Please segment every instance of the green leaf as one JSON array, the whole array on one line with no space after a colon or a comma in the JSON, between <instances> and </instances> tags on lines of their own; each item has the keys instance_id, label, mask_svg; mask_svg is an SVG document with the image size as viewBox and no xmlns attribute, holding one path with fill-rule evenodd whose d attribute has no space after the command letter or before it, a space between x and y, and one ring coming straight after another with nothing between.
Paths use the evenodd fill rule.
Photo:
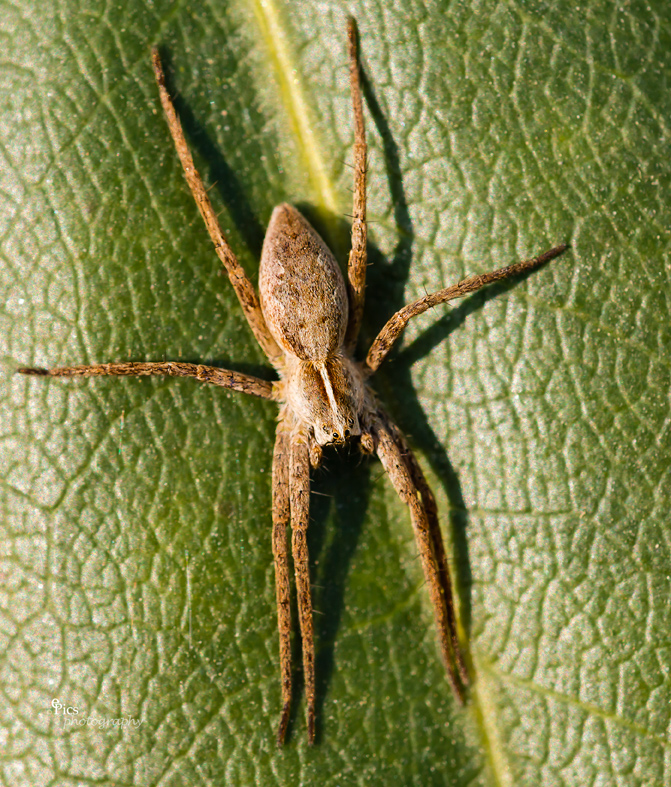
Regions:
<instances>
[{"instance_id":1,"label":"green leaf","mask_svg":"<svg viewBox=\"0 0 671 787\"><path fill-rule=\"evenodd\" d=\"M669 783L670 424L669 299L671 13L667 4L471 3L277 3L178 5L167 2L15 4L0 0L1 68L0 93L0 337L6 373L1 389L0 782L21 785L247 785L251 784L660 785ZM376 380L377 391L416 449L436 491L452 562L474 681L467 707L458 710L445 679L408 517L377 463L336 456L315 477L311 529L319 695L319 742L308 749L301 696L286 749L274 747L280 700L270 521L270 472L275 406L180 380L45 381L12 375L17 366L132 360L210 361L263 376L268 373L190 197L162 115L150 65L150 45L164 48L186 133L232 246L255 280L264 227L275 204L286 199L306 209L343 262L346 256L352 134L345 49L345 12L358 17L367 82L371 243L365 342L402 303L463 278L570 241L571 251L522 282L495 288L418 318ZM138 729L65 727L50 705L54 699L88 717L142 721Z\"/></svg>"}]
</instances>

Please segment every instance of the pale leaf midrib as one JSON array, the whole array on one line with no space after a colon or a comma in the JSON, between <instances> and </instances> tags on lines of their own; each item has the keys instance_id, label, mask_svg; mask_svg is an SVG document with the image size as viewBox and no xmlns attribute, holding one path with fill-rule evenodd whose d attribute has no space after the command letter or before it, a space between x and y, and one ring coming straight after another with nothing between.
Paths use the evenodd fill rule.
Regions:
<instances>
[{"instance_id":1,"label":"pale leaf midrib","mask_svg":"<svg viewBox=\"0 0 671 787\"><path fill-rule=\"evenodd\" d=\"M312 110L304 89L300 73L296 68L286 41L286 35L279 12L272 0L253 0L252 5L259 27L260 37L267 53L267 57L278 83L281 100L287 115L315 195L321 207L334 214L339 215L338 200L334 185L328 175L320 144L311 121ZM345 38L343 29L343 47Z\"/></svg>"}]
</instances>

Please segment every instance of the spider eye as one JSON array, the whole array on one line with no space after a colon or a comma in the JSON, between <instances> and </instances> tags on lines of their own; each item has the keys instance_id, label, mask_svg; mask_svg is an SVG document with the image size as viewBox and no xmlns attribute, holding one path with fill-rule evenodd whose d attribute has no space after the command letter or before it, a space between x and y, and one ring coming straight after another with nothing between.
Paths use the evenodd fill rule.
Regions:
<instances>
[{"instance_id":1,"label":"spider eye","mask_svg":"<svg viewBox=\"0 0 671 787\"><path fill-rule=\"evenodd\" d=\"M333 435L333 439L335 440L339 440L339 436L338 432L334 432Z\"/></svg>"},{"instance_id":2,"label":"spider eye","mask_svg":"<svg viewBox=\"0 0 671 787\"><path fill-rule=\"evenodd\" d=\"M349 429L345 429L344 432L344 437L347 438L350 436L350 431Z\"/></svg>"}]
</instances>

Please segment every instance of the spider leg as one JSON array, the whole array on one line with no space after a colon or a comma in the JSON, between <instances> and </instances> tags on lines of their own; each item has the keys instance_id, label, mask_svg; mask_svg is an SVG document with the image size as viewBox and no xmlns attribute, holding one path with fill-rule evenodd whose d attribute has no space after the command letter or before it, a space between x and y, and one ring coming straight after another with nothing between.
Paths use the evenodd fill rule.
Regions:
<instances>
[{"instance_id":1,"label":"spider leg","mask_svg":"<svg viewBox=\"0 0 671 787\"><path fill-rule=\"evenodd\" d=\"M307 705L308 742L312 746L315 736L315 695L314 646L312 608L307 539L307 530L309 518L310 471L309 447L304 434L292 434L290 445L290 462L289 479L292 540L292 553L294 565L299 620L302 644L303 666Z\"/></svg>"},{"instance_id":2,"label":"spider leg","mask_svg":"<svg viewBox=\"0 0 671 787\"><path fill-rule=\"evenodd\" d=\"M191 192L202 216L215 249L227 272L251 329L257 341L271 362L277 362L283 355L269 331L262 313L258 297L254 288L229 245L222 231L201 178L194 165L193 160L185 139L182 126L166 87L165 77L158 50L152 49L152 62L162 104L172 138Z\"/></svg>"},{"instance_id":3,"label":"spider leg","mask_svg":"<svg viewBox=\"0 0 671 787\"><path fill-rule=\"evenodd\" d=\"M376 371L391 349L410 320L416 316L439 304L459 298L476 291L488 284L533 270L563 253L569 247L565 244L554 248L535 258L511 265L486 274L471 276L454 285L423 297L405 306L390 318L371 345L364 364L364 372L369 375Z\"/></svg>"},{"instance_id":4,"label":"spider leg","mask_svg":"<svg viewBox=\"0 0 671 787\"><path fill-rule=\"evenodd\" d=\"M424 573L433 607L443 658L450 683L458 700L463 704L466 681L461 681L454 664L459 664L460 650L452 645L456 636L451 588L446 594L441 562L444 558L444 548L441 556L436 554L436 545L438 537L442 548L442 538L436 536L437 519L432 523L432 515L427 510L422 494L423 490L416 485L407 461L406 448L381 413L374 426L377 453L399 496L409 507L413 528Z\"/></svg>"},{"instance_id":5,"label":"spider leg","mask_svg":"<svg viewBox=\"0 0 671 787\"><path fill-rule=\"evenodd\" d=\"M308 433L308 446L310 465L312 469L317 469L322 465L323 450L316 440L313 433Z\"/></svg>"},{"instance_id":6,"label":"spider leg","mask_svg":"<svg viewBox=\"0 0 671 787\"><path fill-rule=\"evenodd\" d=\"M367 261L366 188L367 150L364 125L360 79L360 66L358 54L358 33L355 20L351 16L348 20L348 48L351 92L355 129L354 158L354 178L351 245L348 264L349 317L345 342L346 348L351 352L355 348L361 323L364 305Z\"/></svg>"},{"instance_id":7,"label":"spider leg","mask_svg":"<svg viewBox=\"0 0 671 787\"><path fill-rule=\"evenodd\" d=\"M278 745L284 745L290 714L292 690L290 582L287 545L287 527L290 521L289 476L289 434L281 420L278 425L272 465L272 517L273 521L272 544L274 558L278 623L280 643L280 663L282 698L282 711L277 737Z\"/></svg>"},{"instance_id":8,"label":"spider leg","mask_svg":"<svg viewBox=\"0 0 671 787\"><path fill-rule=\"evenodd\" d=\"M170 362L145 363L141 362L126 362L94 365L82 365L69 367L39 368L19 368L17 372L26 375L60 377L123 376L174 376L194 378L201 382L205 382L271 400L276 398L273 383L239 372L197 364Z\"/></svg>"},{"instance_id":9,"label":"spider leg","mask_svg":"<svg viewBox=\"0 0 671 787\"><path fill-rule=\"evenodd\" d=\"M399 429L385 415L390 432L399 446L402 452L413 482L420 495L426 514L429 526L429 534L431 539L433 551L438 566L439 578L447 614L447 626L450 638L452 651L463 686L467 686L470 682L458 636L455 609L455 603L450 574L441 531L439 524L437 507L433 493L416 458Z\"/></svg>"}]
</instances>

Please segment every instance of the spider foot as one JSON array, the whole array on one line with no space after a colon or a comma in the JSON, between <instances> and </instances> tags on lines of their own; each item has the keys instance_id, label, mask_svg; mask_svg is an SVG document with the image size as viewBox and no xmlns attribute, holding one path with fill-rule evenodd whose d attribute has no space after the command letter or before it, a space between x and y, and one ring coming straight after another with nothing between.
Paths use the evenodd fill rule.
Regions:
<instances>
[{"instance_id":1,"label":"spider foot","mask_svg":"<svg viewBox=\"0 0 671 787\"><path fill-rule=\"evenodd\" d=\"M290 700L284 703L278 730L277 741L278 746L281 747L284 745L288 728L291 704Z\"/></svg>"}]
</instances>

